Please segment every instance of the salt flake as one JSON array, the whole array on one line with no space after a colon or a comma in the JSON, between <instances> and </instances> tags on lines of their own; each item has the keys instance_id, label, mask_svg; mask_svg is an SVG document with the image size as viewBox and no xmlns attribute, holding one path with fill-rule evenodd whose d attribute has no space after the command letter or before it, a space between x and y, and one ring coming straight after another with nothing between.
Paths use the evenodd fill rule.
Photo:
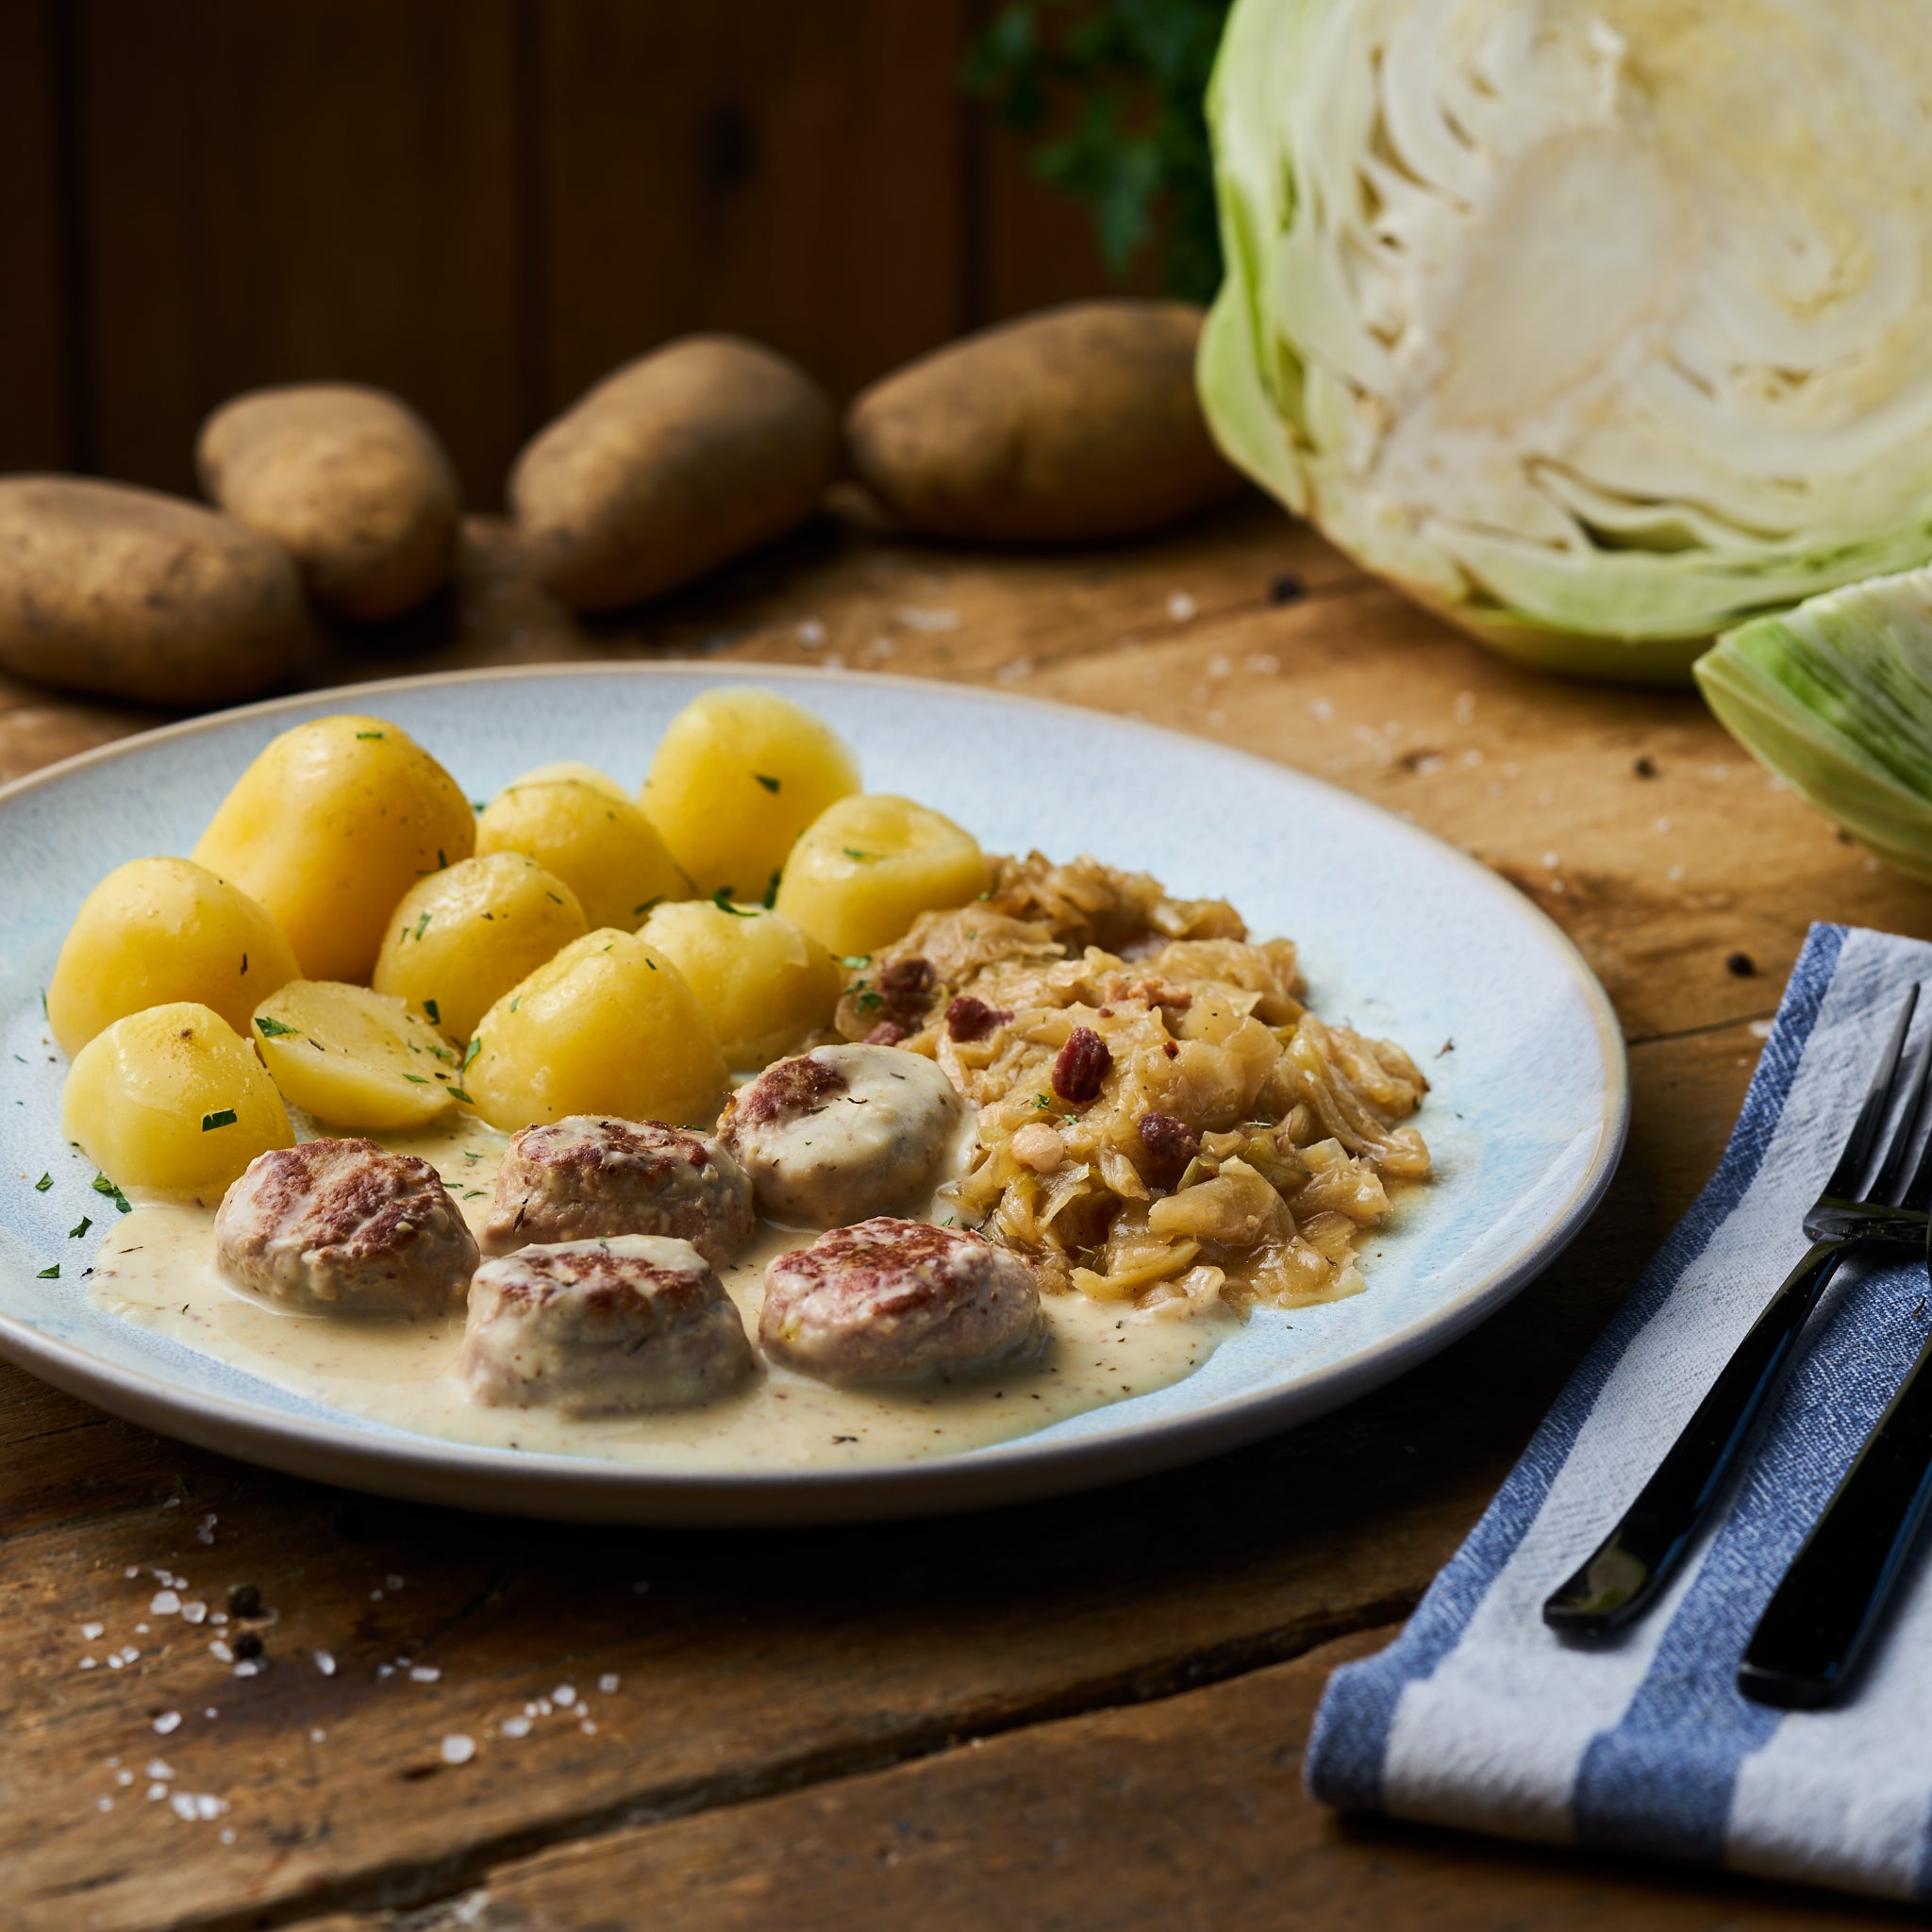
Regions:
<instances>
[{"instance_id":1,"label":"salt flake","mask_svg":"<svg viewBox=\"0 0 1932 1932\"><path fill-rule=\"evenodd\" d=\"M476 1747L474 1740L465 1734L451 1734L443 1738L441 1744L441 1755L444 1762L453 1765L461 1765L471 1760L475 1756Z\"/></svg>"}]
</instances>

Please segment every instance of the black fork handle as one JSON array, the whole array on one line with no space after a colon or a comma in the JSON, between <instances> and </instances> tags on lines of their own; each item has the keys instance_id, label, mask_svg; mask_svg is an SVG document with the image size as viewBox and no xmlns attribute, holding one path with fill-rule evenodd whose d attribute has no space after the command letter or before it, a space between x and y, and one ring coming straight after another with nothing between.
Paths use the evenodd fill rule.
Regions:
<instances>
[{"instance_id":1,"label":"black fork handle","mask_svg":"<svg viewBox=\"0 0 1932 1932\"><path fill-rule=\"evenodd\" d=\"M1753 1701L1786 1709L1816 1709L1831 1705L1852 1675L1887 1606L1932 1497L1932 1341L1928 1341L1781 1581L1749 1642L1739 1674L1739 1689Z\"/></svg>"},{"instance_id":2,"label":"black fork handle","mask_svg":"<svg viewBox=\"0 0 1932 1932\"><path fill-rule=\"evenodd\" d=\"M1721 1490L1751 1428L1793 1359L1798 1337L1852 1241L1816 1242L1768 1302L1648 1482L1597 1550L1543 1605L1544 1622L1561 1633L1593 1638L1616 1631L1640 1615L1668 1580Z\"/></svg>"}]
</instances>

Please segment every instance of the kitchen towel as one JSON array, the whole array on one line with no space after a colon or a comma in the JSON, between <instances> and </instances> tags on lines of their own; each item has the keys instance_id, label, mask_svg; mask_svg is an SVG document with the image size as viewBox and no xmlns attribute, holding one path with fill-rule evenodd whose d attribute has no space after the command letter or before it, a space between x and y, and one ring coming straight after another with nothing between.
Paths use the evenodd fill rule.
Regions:
<instances>
[{"instance_id":1,"label":"kitchen towel","mask_svg":"<svg viewBox=\"0 0 1932 1932\"><path fill-rule=\"evenodd\" d=\"M1599 1541L1650 1474L1774 1290L1807 1248L1799 1220L1835 1163L1907 986L1932 980L1932 945L1865 930L1818 925L1800 955L1722 1164L1556 1403L1486 1514L1387 1651L1337 1671L1326 1689L1306 1760L1308 1789L1324 1803L1512 1837L1655 1853L1894 1898L1932 1898L1932 1567L1919 1551L1848 1700L1829 1712L1779 1713L1743 1700L1734 1677L1745 1643L1775 1584L1924 1342L1929 1316L1924 1259L1848 1264L1813 1316L1795 1369L1751 1443L1723 1506L1663 1597L1618 1641L1588 1647L1559 1639L1541 1623L1541 1605ZM1914 1048L1932 1025L1932 995L1915 1015Z\"/></svg>"}]
</instances>

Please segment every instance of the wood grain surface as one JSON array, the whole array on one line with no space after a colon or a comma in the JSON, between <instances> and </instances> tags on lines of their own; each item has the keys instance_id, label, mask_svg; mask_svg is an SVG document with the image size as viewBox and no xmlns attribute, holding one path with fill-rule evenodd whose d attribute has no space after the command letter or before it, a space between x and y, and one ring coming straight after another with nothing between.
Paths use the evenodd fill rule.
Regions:
<instances>
[{"instance_id":1,"label":"wood grain surface","mask_svg":"<svg viewBox=\"0 0 1932 1932\"><path fill-rule=\"evenodd\" d=\"M1636 1110L1629 1151L1607 1201L1568 1254L1495 1320L1399 1382L1317 1424L1197 1468L1080 1497L958 1521L754 1535L575 1530L373 1501L182 1449L0 1369L0 1923L41 1928L763 1926L1758 1926L1882 1922L1879 1910L1728 1880L1333 1820L1302 1796L1294 1767L1314 1696L1334 1657L1384 1641L1477 1515L1563 1379L1717 1159L1806 921L1825 916L1932 933L1932 892L1874 865L1747 760L1689 695L1571 686L1513 671L1391 597L1305 530L1255 503L1137 549L1005 559L893 543L840 516L659 608L580 627L529 584L500 525L469 525L459 591L435 613L308 666L311 682L468 664L647 653L854 665L1008 689L1161 720L1334 780L1436 829L1513 878L1574 936L1611 990L1630 1039ZM153 722L0 686L0 775ZM152 1607L158 1590L218 1608L245 1585L270 1614L220 1627ZM263 1645L253 1675L208 1649L246 1629Z\"/></svg>"}]
</instances>

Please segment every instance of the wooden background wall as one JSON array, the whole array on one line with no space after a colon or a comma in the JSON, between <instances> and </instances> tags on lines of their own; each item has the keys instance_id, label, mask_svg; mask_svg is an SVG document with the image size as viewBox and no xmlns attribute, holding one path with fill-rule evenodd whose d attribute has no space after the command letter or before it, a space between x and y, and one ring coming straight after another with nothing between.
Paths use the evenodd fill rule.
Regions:
<instances>
[{"instance_id":1,"label":"wooden background wall","mask_svg":"<svg viewBox=\"0 0 1932 1932\"><path fill-rule=\"evenodd\" d=\"M968 326L1105 287L1085 215L1033 181L1017 148L958 89L963 53L992 0L0 0L0 470L71 469L189 491L193 433L207 408L243 387L300 377L354 377L396 389L445 436L475 506L496 506L509 458L530 430L618 360L691 328L734 327L784 348L841 394Z\"/></svg>"}]
</instances>

